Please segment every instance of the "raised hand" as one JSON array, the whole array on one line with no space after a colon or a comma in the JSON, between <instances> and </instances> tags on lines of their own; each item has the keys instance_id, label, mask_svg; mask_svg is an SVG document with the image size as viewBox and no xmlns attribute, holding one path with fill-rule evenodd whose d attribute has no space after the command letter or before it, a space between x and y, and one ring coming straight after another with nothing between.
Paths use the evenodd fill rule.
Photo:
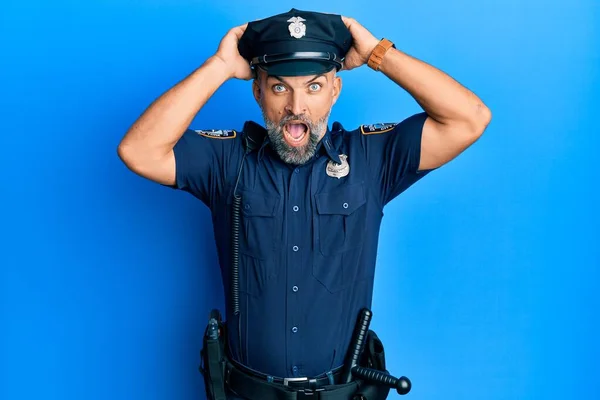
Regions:
<instances>
[{"instance_id":1,"label":"raised hand","mask_svg":"<svg viewBox=\"0 0 600 400\"><path fill-rule=\"evenodd\" d=\"M227 34L223 37L215 54L215 58L219 59L224 62L224 67L227 71L230 78L235 78L245 80L250 80L253 76L250 66L247 60L240 55L238 49L238 43L245 31L248 23L235 27L229 30Z\"/></svg>"},{"instance_id":2,"label":"raised hand","mask_svg":"<svg viewBox=\"0 0 600 400\"><path fill-rule=\"evenodd\" d=\"M356 20L352 18L342 16L342 20L351 33L353 40L353 44L351 48L345 56L344 64L342 70L350 70L366 64L373 50L380 41L375 36L360 24Z\"/></svg>"}]
</instances>

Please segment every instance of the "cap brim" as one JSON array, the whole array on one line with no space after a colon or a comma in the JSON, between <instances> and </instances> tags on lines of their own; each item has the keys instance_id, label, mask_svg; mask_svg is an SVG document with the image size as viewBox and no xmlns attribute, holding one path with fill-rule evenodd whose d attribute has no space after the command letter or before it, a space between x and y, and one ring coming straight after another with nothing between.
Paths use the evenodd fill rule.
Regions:
<instances>
[{"instance_id":1,"label":"cap brim","mask_svg":"<svg viewBox=\"0 0 600 400\"><path fill-rule=\"evenodd\" d=\"M282 76L309 76L323 74L328 72L335 68L335 65L327 62L314 61L310 60L296 60L294 61L288 61L275 63L263 64L259 65L260 68L268 72L269 75Z\"/></svg>"}]
</instances>

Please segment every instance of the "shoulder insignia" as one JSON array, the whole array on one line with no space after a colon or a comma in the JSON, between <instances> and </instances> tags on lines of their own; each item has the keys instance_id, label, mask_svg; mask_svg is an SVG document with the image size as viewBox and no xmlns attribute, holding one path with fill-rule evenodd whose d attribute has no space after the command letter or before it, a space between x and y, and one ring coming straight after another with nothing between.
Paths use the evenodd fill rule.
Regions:
<instances>
[{"instance_id":1,"label":"shoulder insignia","mask_svg":"<svg viewBox=\"0 0 600 400\"><path fill-rule=\"evenodd\" d=\"M387 132L392 130L397 124L398 123L376 123L378 124L361 125L360 130L363 135L376 134Z\"/></svg>"},{"instance_id":2,"label":"shoulder insignia","mask_svg":"<svg viewBox=\"0 0 600 400\"><path fill-rule=\"evenodd\" d=\"M218 139L231 139L236 137L237 132L234 130L195 130L195 132L202 136L209 138Z\"/></svg>"}]
</instances>

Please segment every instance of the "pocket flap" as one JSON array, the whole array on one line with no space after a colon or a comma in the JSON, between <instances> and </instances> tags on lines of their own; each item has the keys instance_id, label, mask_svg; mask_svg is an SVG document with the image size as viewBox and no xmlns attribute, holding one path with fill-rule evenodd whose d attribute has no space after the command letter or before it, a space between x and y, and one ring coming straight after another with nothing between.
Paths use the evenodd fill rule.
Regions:
<instances>
[{"instance_id":1,"label":"pocket flap","mask_svg":"<svg viewBox=\"0 0 600 400\"><path fill-rule=\"evenodd\" d=\"M366 199L363 184L353 184L342 187L329 192L321 193L316 195L316 203L319 214L331 214L350 215L365 203Z\"/></svg>"},{"instance_id":2,"label":"pocket flap","mask_svg":"<svg viewBox=\"0 0 600 400\"><path fill-rule=\"evenodd\" d=\"M245 216L274 216L276 211L276 207L278 203L278 198L247 191L241 192L242 199L241 210Z\"/></svg>"}]
</instances>

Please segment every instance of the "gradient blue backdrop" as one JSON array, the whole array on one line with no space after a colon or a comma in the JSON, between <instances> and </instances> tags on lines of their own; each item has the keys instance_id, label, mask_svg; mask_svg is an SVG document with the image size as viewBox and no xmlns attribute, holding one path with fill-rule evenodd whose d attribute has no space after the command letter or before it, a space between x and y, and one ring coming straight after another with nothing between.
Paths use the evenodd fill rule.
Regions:
<instances>
[{"instance_id":1,"label":"gradient blue backdrop","mask_svg":"<svg viewBox=\"0 0 600 400\"><path fill-rule=\"evenodd\" d=\"M285 1L219 2L168 0L16 2L4 0L0 12L2 179L1 191L0 400L204 399L198 353L209 308L224 304L208 210L189 195L164 188L131 174L118 160L115 148L127 129L149 103L211 56L229 27L297 7L354 16L378 37L389 37L403 50L440 68L477 93L493 110L493 120L484 137L455 161L427 177L387 207L378 262L373 325L385 342L391 372L411 378L414 386L409 399L600 399L598 356L599 204L597 164L600 63L600 3L596 0L551 1L439 0L362 2ZM359 124L399 120L420 110L408 94L367 67L342 74L345 86L331 118L350 128ZM246 119L261 120L247 82L229 81L216 94L194 122L196 128L240 128Z\"/></svg>"}]
</instances>

